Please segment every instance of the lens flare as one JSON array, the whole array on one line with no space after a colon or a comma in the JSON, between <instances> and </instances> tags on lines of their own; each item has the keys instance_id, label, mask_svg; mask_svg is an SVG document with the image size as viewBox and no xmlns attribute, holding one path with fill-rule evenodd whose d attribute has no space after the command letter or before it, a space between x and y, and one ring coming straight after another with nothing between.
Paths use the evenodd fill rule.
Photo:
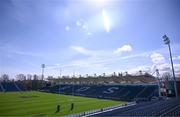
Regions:
<instances>
[{"instance_id":1,"label":"lens flare","mask_svg":"<svg viewBox=\"0 0 180 117\"><path fill-rule=\"evenodd\" d=\"M103 9L102 13L104 25L105 30L108 32L110 31L110 20L107 13L105 9Z\"/></svg>"}]
</instances>

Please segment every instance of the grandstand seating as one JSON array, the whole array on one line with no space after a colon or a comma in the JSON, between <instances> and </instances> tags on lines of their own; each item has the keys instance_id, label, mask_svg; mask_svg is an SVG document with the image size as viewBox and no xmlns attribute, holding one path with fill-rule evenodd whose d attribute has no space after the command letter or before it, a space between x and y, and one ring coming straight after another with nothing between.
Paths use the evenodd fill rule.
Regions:
<instances>
[{"instance_id":1,"label":"grandstand seating","mask_svg":"<svg viewBox=\"0 0 180 117\"><path fill-rule=\"evenodd\" d=\"M25 88L22 83L18 82L14 82L15 86L16 86L17 90L21 91L25 91Z\"/></svg>"},{"instance_id":2,"label":"grandstand seating","mask_svg":"<svg viewBox=\"0 0 180 117\"><path fill-rule=\"evenodd\" d=\"M25 89L21 83L9 82L1 82L1 86L0 91L21 91ZM3 89L2 90L2 88L3 88Z\"/></svg>"},{"instance_id":3,"label":"grandstand seating","mask_svg":"<svg viewBox=\"0 0 180 117\"><path fill-rule=\"evenodd\" d=\"M180 98L176 98L174 99L162 100L146 102L142 103L136 105L123 108L118 109L111 111L98 114L92 115L95 116L134 116L132 117L139 116L180 116Z\"/></svg>"},{"instance_id":4,"label":"grandstand seating","mask_svg":"<svg viewBox=\"0 0 180 117\"><path fill-rule=\"evenodd\" d=\"M3 91L3 86L0 81L0 92Z\"/></svg>"},{"instance_id":5,"label":"grandstand seating","mask_svg":"<svg viewBox=\"0 0 180 117\"><path fill-rule=\"evenodd\" d=\"M64 85L56 85L48 88L44 88L47 90L45 91L56 93L69 94L85 96L101 98L115 99L118 100L126 100L130 101L135 99L136 98L150 98L154 96L158 96L158 89L157 85L68 85L62 84Z\"/></svg>"}]
</instances>

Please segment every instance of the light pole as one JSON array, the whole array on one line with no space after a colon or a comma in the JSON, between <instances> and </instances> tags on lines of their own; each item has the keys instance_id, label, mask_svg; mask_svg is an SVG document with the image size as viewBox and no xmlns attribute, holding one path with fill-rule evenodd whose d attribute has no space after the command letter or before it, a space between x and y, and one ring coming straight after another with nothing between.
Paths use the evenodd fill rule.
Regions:
<instances>
[{"instance_id":1,"label":"light pole","mask_svg":"<svg viewBox=\"0 0 180 117\"><path fill-rule=\"evenodd\" d=\"M173 75L174 83L175 94L177 98L178 95L177 91L176 80L175 75L174 68L173 64L171 51L170 42L169 38L165 35L163 36L164 42L167 46L168 45L170 56L171 63Z\"/></svg>"},{"instance_id":2,"label":"light pole","mask_svg":"<svg viewBox=\"0 0 180 117\"><path fill-rule=\"evenodd\" d=\"M41 64L42 72L42 82L44 78L44 72L45 64Z\"/></svg>"}]
</instances>

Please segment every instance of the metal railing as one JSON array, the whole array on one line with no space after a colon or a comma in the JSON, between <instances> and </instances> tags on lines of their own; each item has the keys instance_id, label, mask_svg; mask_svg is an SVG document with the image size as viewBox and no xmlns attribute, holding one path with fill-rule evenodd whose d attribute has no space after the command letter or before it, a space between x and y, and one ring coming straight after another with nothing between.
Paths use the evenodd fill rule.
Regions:
<instances>
[{"instance_id":1,"label":"metal railing","mask_svg":"<svg viewBox=\"0 0 180 117\"><path fill-rule=\"evenodd\" d=\"M126 107L136 105L136 103L134 102L130 102L127 104L123 104L112 106L107 107L99 109L92 110L79 113L69 115L63 116L66 117L83 117L81 116L86 117L98 114L110 111L115 110L117 109Z\"/></svg>"}]
</instances>

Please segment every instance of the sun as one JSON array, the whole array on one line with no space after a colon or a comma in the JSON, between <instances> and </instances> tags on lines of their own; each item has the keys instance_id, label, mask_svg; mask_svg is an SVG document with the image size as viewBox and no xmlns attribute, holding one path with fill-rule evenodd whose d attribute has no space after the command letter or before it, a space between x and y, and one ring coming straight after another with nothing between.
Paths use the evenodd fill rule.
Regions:
<instances>
[{"instance_id":1,"label":"sun","mask_svg":"<svg viewBox=\"0 0 180 117\"><path fill-rule=\"evenodd\" d=\"M110 31L110 20L107 13L105 9L102 10L103 21L105 30L108 32Z\"/></svg>"}]
</instances>

